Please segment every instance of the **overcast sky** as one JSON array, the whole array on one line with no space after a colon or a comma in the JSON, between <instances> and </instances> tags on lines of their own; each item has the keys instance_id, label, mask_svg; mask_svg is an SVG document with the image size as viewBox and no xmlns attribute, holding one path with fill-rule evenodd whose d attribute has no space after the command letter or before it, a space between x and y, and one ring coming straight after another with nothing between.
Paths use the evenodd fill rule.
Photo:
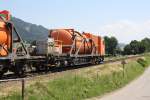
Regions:
<instances>
[{"instance_id":1,"label":"overcast sky","mask_svg":"<svg viewBox=\"0 0 150 100\"><path fill-rule=\"evenodd\" d=\"M106 35L109 36L114 36L122 43L127 43L134 39L139 40L145 37L149 37L150 39L150 0L0 0L0 10L5 10L3 9L9 10L12 14L12 15L25 21L40 25L42 25L47 28L49 29L58 28L74 28L79 31L92 32L92 33L104 36Z\"/></svg>"}]
</instances>

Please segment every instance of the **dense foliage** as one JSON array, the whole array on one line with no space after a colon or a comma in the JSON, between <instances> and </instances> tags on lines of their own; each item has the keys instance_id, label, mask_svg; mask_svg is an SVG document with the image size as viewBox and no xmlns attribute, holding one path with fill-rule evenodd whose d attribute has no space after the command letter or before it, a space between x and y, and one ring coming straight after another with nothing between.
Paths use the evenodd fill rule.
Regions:
<instances>
[{"instance_id":1,"label":"dense foliage","mask_svg":"<svg viewBox=\"0 0 150 100\"><path fill-rule=\"evenodd\" d=\"M104 37L105 45L106 50L105 48L106 51L106 54L115 55L116 54L117 44L118 46L118 41L115 37L111 37L106 36Z\"/></svg>"},{"instance_id":2,"label":"dense foliage","mask_svg":"<svg viewBox=\"0 0 150 100\"><path fill-rule=\"evenodd\" d=\"M114 37L110 37L106 36L104 37L105 45L106 55L112 55L112 56L120 54L125 55L132 55L141 54L146 52L150 52L150 38L145 38L142 40L141 41L133 40L128 44L126 44L123 48L122 50L122 48L118 42L118 40Z\"/></svg>"},{"instance_id":3,"label":"dense foliage","mask_svg":"<svg viewBox=\"0 0 150 100\"><path fill-rule=\"evenodd\" d=\"M135 55L136 54L140 54L146 52L150 52L150 39L148 38L144 38L144 39L140 41L134 40L129 43L131 44L127 44L124 48L124 52L123 53L127 55L134 54Z\"/></svg>"}]
</instances>

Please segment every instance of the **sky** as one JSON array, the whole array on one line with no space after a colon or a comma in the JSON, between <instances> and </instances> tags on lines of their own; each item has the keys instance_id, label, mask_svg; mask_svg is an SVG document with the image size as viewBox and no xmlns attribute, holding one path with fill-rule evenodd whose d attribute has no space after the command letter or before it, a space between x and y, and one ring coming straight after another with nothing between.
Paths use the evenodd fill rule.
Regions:
<instances>
[{"instance_id":1,"label":"sky","mask_svg":"<svg viewBox=\"0 0 150 100\"><path fill-rule=\"evenodd\" d=\"M42 25L47 28L49 29L64 28L73 28L81 32L90 32L97 35L104 36L115 36L121 44L122 43L128 43L132 40L140 40L146 37L150 37L150 0L0 0L0 10L8 10L11 12L12 16L19 18L27 22L34 23L32 24Z\"/></svg>"}]
</instances>

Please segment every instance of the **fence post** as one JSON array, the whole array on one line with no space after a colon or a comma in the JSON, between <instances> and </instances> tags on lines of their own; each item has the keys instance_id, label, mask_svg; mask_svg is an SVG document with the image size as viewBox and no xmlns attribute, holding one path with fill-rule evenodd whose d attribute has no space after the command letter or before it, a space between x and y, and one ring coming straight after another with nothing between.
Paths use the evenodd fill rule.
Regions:
<instances>
[{"instance_id":1,"label":"fence post","mask_svg":"<svg viewBox=\"0 0 150 100\"><path fill-rule=\"evenodd\" d=\"M125 67L126 61L124 60L123 59L121 63L123 66L123 77L125 77Z\"/></svg>"},{"instance_id":2,"label":"fence post","mask_svg":"<svg viewBox=\"0 0 150 100\"><path fill-rule=\"evenodd\" d=\"M24 96L25 86L25 81L26 80L22 79L22 100L24 100Z\"/></svg>"}]
</instances>

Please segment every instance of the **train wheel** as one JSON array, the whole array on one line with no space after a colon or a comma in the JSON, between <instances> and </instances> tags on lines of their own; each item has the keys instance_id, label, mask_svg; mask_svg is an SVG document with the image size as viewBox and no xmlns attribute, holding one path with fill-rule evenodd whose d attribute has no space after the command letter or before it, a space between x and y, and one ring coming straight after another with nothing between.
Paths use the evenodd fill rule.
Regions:
<instances>
[{"instance_id":1,"label":"train wheel","mask_svg":"<svg viewBox=\"0 0 150 100\"><path fill-rule=\"evenodd\" d=\"M3 76L4 72L0 71L0 78Z\"/></svg>"},{"instance_id":2,"label":"train wheel","mask_svg":"<svg viewBox=\"0 0 150 100\"><path fill-rule=\"evenodd\" d=\"M24 74L23 66L16 65L13 67L13 71L15 75L19 76L23 76Z\"/></svg>"},{"instance_id":3,"label":"train wheel","mask_svg":"<svg viewBox=\"0 0 150 100\"><path fill-rule=\"evenodd\" d=\"M15 73L15 75L20 76L24 75L24 71L22 70L17 70L13 73Z\"/></svg>"},{"instance_id":4,"label":"train wheel","mask_svg":"<svg viewBox=\"0 0 150 100\"><path fill-rule=\"evenodd\" d=\"M45 65L44 68L45 73L47 73L49 71L49 67Z\"/></svg>"},{"instance_id":5,"label":"train wheel","mask_svg":"<svg viewBox=\"0 0 150 100\"><path fill-rule=\"evenodd\" d=\"M36 67L36 72L48 71L48 66L42 65L38 64L40 65L36 65L36 66L35 69Z\"/></svg>"},{"instance_id":6,"label":"train wheel","mask_svg":"<svg viewBox=\"0 0 150 100\"><path fill-rule=\"evenodd\" d=\"M56 67L60 67L61 66L61 62L60 61L56 61L55 63Z\"/></svg>"},{"instance_id":7,"label":"train wheel","mask_svg":"<svg viewBox=\"0 0 150 100\"><path fill-rule=\"evenodd\" d=\"M24 64L22 68L22 71L26 73L29 72L33 71L32 70L32 66L29 64Z\"/></svg>"},{"instance_id":8,"label":"train wheel","mask_svg":"<svg viewBox=\"0 0 150 100\"><path fill-rule=\"evenodd\" d=\"M91 61L94 66L96 63L96 59L93 58Z\"/></svg>"},{"instance_id":9,"label":"train wheel","mask_svg":"<svg viewBox=\"0 0 150 100\"><path fill-rule=\"evenodd\" d=\"M36 67L36 72L41 72L42 70L41 66L36 66L35 69Z\"/></svg>"},{"instance_id":10,"label":"train wheel","mask_svg":"<svg viewBox=\"0 0 150 100\"><path fill-rule=\"evenodd\" d=\"M3 75L3 74L7 72L8 70L8 68L4 68L2 65L0 68L0 79Z\"/></svg>"},{"instance_id":11,"label":"train wheel","mask_svg":"<svg viewBox=\"0 0 150 100\"><path fill-rule=\"evenodd\" d=\"M0 67L0 78L3 76L4 72L3 71L3 67Z\"/></svg>"},{"instance_id":12,"label":"train wheel","mask_svg":"<svg viewBox=\"0 0 150 100\"><path fill-rule=\"evenodd\" d=\"M97 66L99 64L99 60L98 59L95 63Z\"/></svg>"}]
</instances>

